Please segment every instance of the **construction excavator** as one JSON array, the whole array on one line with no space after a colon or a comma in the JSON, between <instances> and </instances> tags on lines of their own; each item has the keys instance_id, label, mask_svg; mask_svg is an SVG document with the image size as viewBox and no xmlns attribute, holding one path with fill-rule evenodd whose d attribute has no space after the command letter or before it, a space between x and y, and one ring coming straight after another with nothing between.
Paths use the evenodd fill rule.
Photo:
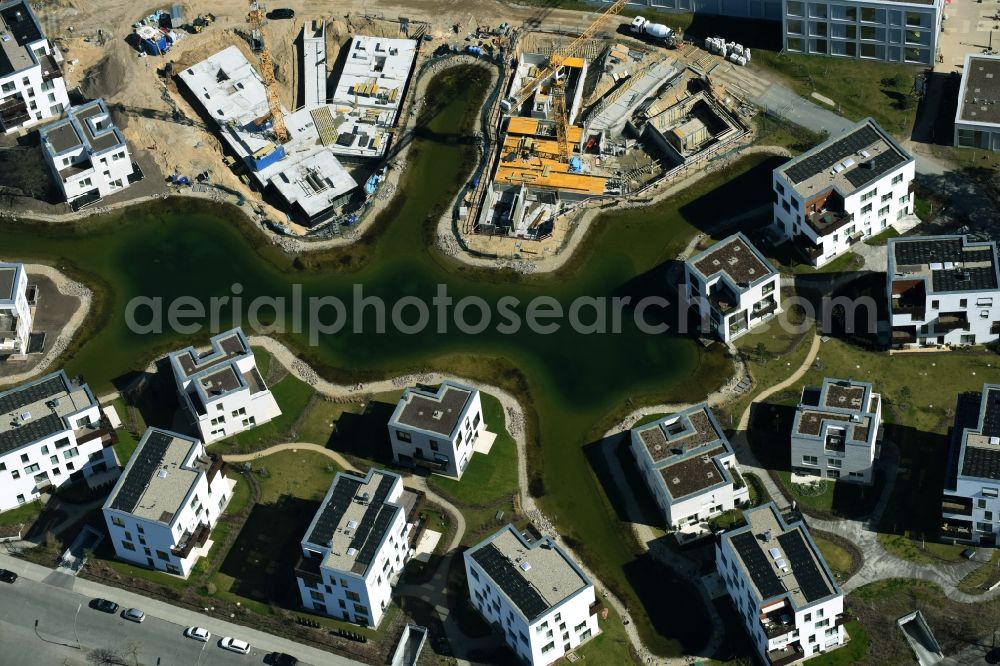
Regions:
<instances>
[{"instance_id":1,"label":"construction excavator","mask_svg":"<svg viewBox=\"0 0 1000 666\"><path fill-rule=\"evenodd\" d=\"M616 0L609 5L570 43L552 54L546 67L537 72L535 76L521 85L518 91L509 97L501 106L508 113L517 113L526 101L540 85L550 80L550 94L552 98L556 129L556 135L561 161L568 162L572 154L572 149L568 141L568 112L565 96L565 77L561 76L561 70L568 59L574 57L581 47L594 36L607 20L621 12L630 0Z\"/></svg>"},{"instance_id":2,"label":"construction excavator","mask_svg":"<svg viewBox=\"0 0 1000 666\"><path fill-rule=\"evenodd\" d=\"M274 75L274 67L267 44L263 37L263 27L266 20L264 8L256 0L250 0L250 8L248 16L252 34L260 35L260 49L259 53L261 73L266 91L272 130L278 142L283 144L289 140L290 136L285 123L277 88L277 82Z\"/></svg>"}]
</instances>

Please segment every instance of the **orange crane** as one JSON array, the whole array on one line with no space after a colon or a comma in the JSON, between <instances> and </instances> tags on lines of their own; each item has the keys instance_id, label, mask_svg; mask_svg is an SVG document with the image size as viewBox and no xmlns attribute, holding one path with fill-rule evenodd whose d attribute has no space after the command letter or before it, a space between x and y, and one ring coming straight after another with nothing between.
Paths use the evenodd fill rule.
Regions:
<instances>
[{"instance_id":1,"label":"orange crane","mask_svg":"<svg viewBox=\"0 0 1000 666\"><path fill-rule=\"evenodd\" d=\"M260 60L261 72L266 92L273 132L279 143L286 143L290 137L284 119L279 96L277 90L277 84L274 74L274 68L266 42L263 37L263 26L265 22L265 12L256 0L250 0L250 9L248 16L252 32L256 31L260 36L261 41Z\"/></svg>"},{"instance_id":2,"label":"orange crane","mask_svg":"<svg viewBox=\"0 0 1000 666\"><path fill-rule=\"evenodd\" d=\"M606 20L620 13L630 0L615 0L602 11L571 43L550 55L549 64L528 81L508 100L510 110L516 112L539 85L547 79L556 75L567 59L573 57L583 44L594 36ZM568 141L568 115L565 102L565 95L561 80L554 79L551 88L556 126L557 140L563 161L569 161L571 150Z\"/></svg>"}]
</instances>

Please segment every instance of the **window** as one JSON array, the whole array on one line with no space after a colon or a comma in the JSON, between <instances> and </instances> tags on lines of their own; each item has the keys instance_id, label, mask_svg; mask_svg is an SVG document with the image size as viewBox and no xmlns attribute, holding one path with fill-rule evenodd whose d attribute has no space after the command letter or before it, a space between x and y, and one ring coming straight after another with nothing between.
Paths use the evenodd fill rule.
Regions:
<instances>
[{"instance_id":1,"label":"window","mask_svg":"<svg viewBox=\"0 0 1000 666\"><path fill-rule=\"evenodd\" d=\"M982 488L981 494L985 497L990 497L995 498L1000 496L1000 491L996 488Z\"/></svg>"},{"instance_id":2,"label":"window","mask_svg":"<svg viewBox=\"0 0 1000 666\"><path fill-rule=\"evenodd\" d=\"M0 471L6 471L6 464L4 463L0 463Z\"/></svg>"},{"instance_id":3,"label":"window","mask_svg":"<svg viewBox=\"0 0 1000 666\"><path fill-rule=\"evenodd\" d=\"M325 597L321 592L315 590L311 590L310 595L313 600L320 601L324 601Z\"/></svg>"},{"instance_id":4,"label":"window","mask_svg":"<svg viewBox=\"0 0 1000 666\"><path fill-rule=\"evenodd\" d=\"M15 82L9 82L3 84L0 88L0 92L7 93L15 91L16 86Z\"/></svg>"},{"instance_id":5,"label":"window","mask_svg":"<svg viewBox=\"0 0 1000 666\"><path fill-rule=\"evenodd\" d=\"M817 465L818 463L818 456L804 455L802 457L802 464Z\"/></svg>"},{"instance_id":6,"label":"window","mask_svg":"<svg viewBox=\"0 0 1000 666\"><path fill-rule=\"evenodd\" d=\"M873 206L871 203L867 203L869 204L864 205L861 210L861 214L863 215L871 213Z\"/></svg>"},{"instance_id":7,"label":"window","mask_svg":"<svg viewBox=\"0 0 1000 666\"><path fill-rule=\"evenodd\" d=\"M69 445L70 441L68 437L64 437L56 441L55 444L56 448L59 449L63 448Z\"/></svg>"},{"instance_id":8,"label":"window","mask_svg":"<svg viewBox=\"0 0 1000 666\"><path fill-rule=\"evenodd\" d=\"M809 16L812 18L827 18L827 4L810 4L809 9Z\"/></svg>"},{"instance_id":9,"label":"window","mask_svg":"<svg viewBox=\"0 0 1000 666\"><path fill-rule=\"evenodd\" d=\"M863 203L873 198L877 193L877 188L863 194L859 200Z\"/></svg>"},{"instance_id":10,"label":"window","mask_svg":"<svg viewBox=\"0 0 1000 666\"><path fill-rule=\"evenodd\" d=\"M881 196L880 202L885 203L891 200L892 196L892 192L885 194Z\"/></svg>"},{"instance_id":11,"label":"window","mask_svg":"<svg viewBox=\"0 0 1000 666\"><path fill-rule=\"evenodd\" d=\"M74 463L70 462L68 462L67 465L67 469L71 471L76 469Z\"/></svg>"},{"instance_id":12,"label":"window","mask_svg":"<svg viewBox=\"0 0 1000 666\"><path fill-rule=\"evenodd\" d=\"M829 626L830 621L829 619L825 619L816 623L816 628L823 628Z\"/></svg>"},{"instance_id":13,"label":"window","mask_svg":"<svg viewBox=\"0 0 1000 666\"><path fill-rule=\"evenodd\" d=\"M792 16L804 16L804 6L802 2L797 0L789 0L786 4L787 13Z\"/></svg>"},{"instance_id":14,"label":"window","mask_svg":"<svg viewBox=\"0 0 1000 666\"><path fill-rule=\"evenodd\" d=\"M40 467L38 463L27 466L24 470L24 474L32 474L39 471Z\"/></svg>"},{"instance_id":15,"label":"window","mask_svg":"<svg viewBox=\"0 0 1000 666\"><path fill-rule=\"evenodd\" d=\"M29 462L29 456L26 454L22 454L20 457L21 462L25 463Z\"/></svg>"},{"instance_id":16,"label":"window","mask_svg":"<svg viewBox=\"0 0 1000 666\"><path fill-rule=\"evenodd\" d=\"M981 307L992 307L993 303L992 298L978 298L976 302L976 306Z\"/></svg>"},{"instance_id":17,"label":"window","mask_svg":"<svg viewBox=\"0 0 1000 666\"><path fill-rule=\"evenodd\" d=\"M61 475L61 471L59 467L56 467L52 469L52 471L54 476L59 476Z\"/></svg>"},{"instance_id":18,"label":"window","mask_svg":"<svg viewBox=\"0 0 1000 666\"><path fill-rule=\"evenodd\" d=\"M900 196L899 201L898 200L899 205L907 205L909 202L909 195L905 195L901 197Z\"/></svg>"},{"instance_id":19,"label":"window","mask_svg":"<svg viewBox=\"0 0 1000 666\"><path fill-rule=\"evenodd\" d=\"M892 181L892 185L896 185L902 182L903 180L903 174L901 173L893 177Z\"/></svg>"},{"instance_id":20,"label":"window","mask_svg":"<svg viewBox=\"0 0 1000 666\"><path fill-rule=\"evenodd\" d=\"M841 468L843 461L838 458L827 458L826 462L829 467L836 468Z\"/></svg>"},{"instance_id":21,"label":"window","mask_svg":"<svg viewBox=\"0 0 1000 666\"><path fill-rule=\"evenodd\" d=\"M905 19L905 24L908 26L920 26L922 23L921 18L921 14L917 12L906 12Z\"/></svg>"},{"instance_id":22,"label":"window","mask_svg":"<svg viewBox=\"0 0 1000 666\"><path fill-rule=\"evenodd\" d=\"M543 646L541 652L543 654L545 654L549 652L554 649L554 643L555 642L551 641L550 642Z\"/></svg>"},{"instance_id":23,"label":"window","mask_svg":"<svg viewBox=\"0 0 1000 666\"><path fill-rule=\"evenodd\" d=\"M987 505L986 500L981 499L977 499L977 508L981 509L985 509Z\"/></svg>"},{"instance_id":24,"label":"window","mask_svg":"<svg viewBox=\"0 0 1000 666\"><path fill-rule=\"evenodd\" d=\"M361 600L359 594L353 591L346 591L346 596L350 601L357 602Z\"/></svg>"},{"instance_id":25,"label":"window","mask_svg":"<svg viewBox=\"0 0 1000 666\"><path fill-rule=\"evenodd\" d=\"M20 494L16 497L18 504L24 504L25 502L25 498L23 494Z\"/></svg>"},{"instance_id":26,"label":"window","mask_svg":"<svg viewBox=\"0 0 1000 666\"><path fill-rule=\"evenodd\" d=\"M53 455L51 456L50 457L50 464L54 465L58 464L59 460L57 455Z\"/></svg>"},{"instance_id":27,"label":"window","mask_svg":"<svg viewBox=\"0 0 1000 666\"><path fill-rule=\"evenodd\" d=\"M993 520L993 512L989 511L985 511L984 514L983 518L986 520Z\"/></svg>"},{"instance_id":28,"label":"window","mask_svg":"<svg viewBox=\"0 0 1000 666\"><path fill-rule=\"evenodd\" d=\"M831 470L827 470L827 477L837 479L838 477L839 479L841 474L839 470L833 469L829 469Z\"/></svg>"},{"instance_id":29,"label":"window","mask_svg":"<svg viewBox=\"0 0 1000 666\"><path fill-rule=\"evenodd\" d=\"M12 470L11 473L13 479L19 479L20 477L20 472L17 470Z\"/></svg>"},{"instance_id":30,"label":"window","mask_svg":"<svg viewBox=\"0 0 1000 666\"><path fill-rule=\"evenodd\" d=\"M124 520L117 516L112 516L112 524L120 527L124 527L125 523Z\"/></svg>"},{"instance_id":31,"label":"window","mask_svg":"<svg viewBox=\"0 0 1000 666\"><path fill-rule=\"evenodd\" d=\"M124 534L127 541L132 541L132 537L130 532L126 531Z\"/></svg>"},{"instance_id":32,"label":"window","mask_svg":"<svg viewBox=\"0 0 1000 666\"><path fill-rule=\"evenodd\" d=\"M49 447L46 445L41 447L41 454L45 455L49 453Z\"/></svg>"},{"instance_id":33,"label":"window","mask_svg":"<svg viewBox=\"0 0 1000 666\"><path fill-rule=\"evenodd\" d=\"M402 431L397 430L396 433L397 440L404 442L411 442L412 440L410 433Z\"/></svg>"},{"instance_id":34,"label":"window","mask_svg":"<svg viewBox=\"0 0 1000 666\"><path fill-rule=\"evenodd\" d=\"M65 451L63 454L64 459L67 460L78 456L79 452L77 447L73 447Z\"/></svg>"},{"instance_id":35,"label":"window","mask_svg":"<svg viewBox=\"0 0 1000 666\"><path fill-rule=\"evenodd\" d=\"M124 549L130 551L136 551L136 547L133 543L126 541L122 541L121 544Z\"/></svg>"},{"instance_id":36,"label":"window","mask_svg":"<svg viewBox=\"0 0 1000 666\"><path fill-rule=\"evenodd\" d=\"M156 555L160 560L167 561L169 560L169 555L165 552L160 550L156 550Z\"/></svg>"},{"instance_id":37,"label":"window","mask_svg":"<svg viewBox=\"0 0 1000 666\"><path fill-rule=\"evenodd\" d=\"M803 621L806 622L810 622L812 619L812 614L810 613L805 613L803 617Z\"/></svg>"}]
</instances>

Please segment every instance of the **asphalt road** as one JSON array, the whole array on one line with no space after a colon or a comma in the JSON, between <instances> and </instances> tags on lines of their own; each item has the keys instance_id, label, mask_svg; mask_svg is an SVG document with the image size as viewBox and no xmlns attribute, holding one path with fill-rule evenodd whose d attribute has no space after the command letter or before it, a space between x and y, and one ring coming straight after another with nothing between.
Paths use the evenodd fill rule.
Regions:
<instances>
[{"instance_id":1,"label":"asphalt road","mask_svg":"<svg viewBox=\"0 0 1000 666\"><path fill-rule=\"evenodd\" d=\"M129 663L133 662L133 647L138 649L138 661L147 666L173 666L261 664L267 652L253 647L249 656L232 653L218 647L219 636L213 635L207 644L183 637L184 626L147 614L146 620L140 624L125 620L120 615L122 608L115 616L88 607L90 599L72 591L27 579L22 577L13 584L0 583L0 663L11 665L85 663L89 652L97 648L109 648L123 653Z\"/></svg>"}]
</instances>

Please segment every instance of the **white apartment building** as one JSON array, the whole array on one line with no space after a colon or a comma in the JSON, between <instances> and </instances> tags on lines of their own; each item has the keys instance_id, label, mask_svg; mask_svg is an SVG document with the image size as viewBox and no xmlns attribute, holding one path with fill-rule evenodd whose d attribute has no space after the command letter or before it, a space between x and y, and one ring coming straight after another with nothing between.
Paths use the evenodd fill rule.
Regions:
<instances>
[{"instance_id":1,"label":"white apartment building","mask_svg":"<svg viewBox=\"0 0 1000 666\"><path fill-rule=\"evenodd\" d=\"M1000 384L985 384L981 393L963 393L958 396L954 426L950 434L950 445L942 505L941 540L993 547L997 545L1000 532Z\"/></svg>"},{"instance_id":2,"label":"white apartment building","mask_svg":"<svg viewBox=\"0 0 1000 666\"><path fill-rule=\"evenodd\" d=\"M843 594L803 522L787 523L772 502L744 512L745 526L723 533L716 548L716 566L736 609L741 616L759 657L766 666L786 666L838 647L845 642Z\"/></svg>"},{"instance_id":3,"label":"white apartment building","mask_svg":"<svg viewBox=\"0 0 1000 666\"><path fill-rule=\"evenodd\" d=\"M0 512L39 498L41 494L68 483L84 480L90 485L97 486L104 482L108 474L117 470L117 461L112 446L117 439L106 420L99 404L87 385L72 382L62 370L0 392Z\"/></svg>"},{"instance_id":4,"label":"white apartment building","mask_svg":"<svg viewBox=\"0 0 1000 666\"><path fill-rule=\"evenodd\" d=\"M887 285L892 346L911 347L938 345L974 345L991 343L1000 339L1000 276L996 242L974 242L962 235L890 239L888 246Z\"/></svg>"},{"instance_id":5,"label":"white apartment building","mask_svg":"<svg viewBox=\"0 0 1000 666\"><path fill-rule=\"evenodd\" d=\"M981 148L1000 152L1000 107L997 103L1000 99L1000 55L973 54L969 53L965 58L954 125L954 147Z\"/></svg>"},{"instance_id":6,"label":"white apartment building","mask_svg":"<svg viewBox=\"0 0 1000 666\"><path fill-rule=\"evenodd\" d=\"M596 615L600 605L596 599L593 584L578 566L550 536L531 541L509 524L490 537L464 552L464 557L470 601L488 623L502 634L507 644L526 665L545 666L566 655L600 632Z\"/></svg>"},{"instance_id":7,"label":"white apartment building","mask_svg":"<svg viewBox=\"0 0 1000 666\"><path fill-rule=\"evenodd\" d=\"M685 296L701 317L703 329L708 328L726 343L731 342L781 312L780 295L780 278L778 272L742 233L736 233L685 261Z\"/></svg>"},{"instance_id":8,"label":"white apartment building","mask_svg":"<svg viewBox=\"0 0 1000 666\"><path fill-rule=\"evenodd\" d=\"M32 326L33 314L27 295L28 286L27 275L22 264L0 262L0 356L20 357L26 355Z\"/></svg>"},{"instance_id":9,"label":"white apartment building","mask_svg":"<svg viewBox=\"0 0 1000 666\"><path fill-rule=\"evenodd\" d=\"M233 434L267 422L281 414L275 399L257 369L253 352L243 331L237 328L212 337L210 350L201 354L192 347L170 354L169 359L181 398L181 403L187 410L204 443L209 444Z\"/></svg>"},{"instance_id":10,"label":"white apartment building","mask_svg":"<svg viewBox=\"0 0 1000 666\"><path fill-rule=\"evenodd\" d=\"M90 201L95 201L129 186L134 169L128 146L121 132L115 125L103 99L97 99L68 109L67 117L39 130L43 154L55 180L59 185L67 201L71 203L83 197Z\"/></svg>"},{"instance_id":11,"label":"white apartment building","mask_svg":"<svg viewBox=\"0 0 1000 666\"><path fill-rule=\"evenodd\" d=\"M412 529L403 506L404 492L401 476L384 470L371 469L365 477L343 472L338 473L301 542L302 557L295 570L303 607L312 611L365 626L377 626L391 601L392 585L408 559Z\"/></svg>"},{"instance_id":12,"label":"white apartment building","mask_svg":"<svg viewBox=\"0 0 1000 666\"><path fill-rule=\"evenodd\" d=\"M332 101L340 105L356 106L373 111L383 125L392 125L396 120L415 61L417 41L409 39L395 39L356 34L350 42L342 72L337 82Z\"/></svg>"},{"instance_id":13,"label":"white apartment building","mask_svg":"<svg viewBox=\"0 0 1000 666\"><path fill-rule=\"evenodd\" d=\"M912 188L915 174L915 159L869 117L838 136L833 137L775 169L773 173L774 203L774 224L812 265L819 267L847 251L863 238L880 233L913 212Z\"/></svg>"},{"instance_id":14,"label":"white apartment building","mask_svg":"<svg viewBox=\"0 0 1000 666\"><path fill-rule=\"evenodd\" d=\"M460 478L473 454L475 443L485 430L480 394L478 390L446 380L435 390L408 388L400 399L388 425L394 461L400 464L429 469L438 473L456 478Z\"/></svg>"},{"instance_id":15,"label":"white apartment building","mask_svg":"<svg viewBox=\"0 0 1000 666\"><path fill-rule=\"evenodd\" d=\"M798 53L933 66L937 58L938 34L941 29L945 0L833 0L829 2L819 2L800 0L784 0L783 19L784 51L791 53Z\"/></svg>"},{"instance_id":16,"label":"white apartment building","mask_svg":"<svg viewBox=\"0 0 1000 666\"><path fill-rule=\"evenodd\" d=\"M211 548L211 531L231 499L236 481L225 477L222 459L207 453L203 444L197 440L165 430L149 428L144 435L103 507L103 513L112 544L119 559L187 578L200 557L207 554Z\"/></svg>"},{"instance_id":17,"label":"white apartment building","mask_svg":"<svg viewBox=\"0 0 1000 666\"><path fill-rule=\"evenodd\" d=\"M881 424L881 395L874 392L870 383L850 380L825 378L821 387L805 387L794 418L791 435L791 469L799 474L868 484L872 484L879 431Z\"/></svg>"},{"instance_id":18,"label":"white apartment building","mask_svg":"<svg viewBox=\"0 0 1000 666\"><path fill-rule=\"evenodd\" d=\"M700 525L710 518L749 502L749 490L738 471L732 446L706 402L631 430L631 449L645 482L663 513L668 529L683 530L693 528L700 531Z\"/></svg>"},{"instance_id":19,"label":"white apartment building","mask_svg":"<svg viewBox=\"0 0 1000 666\"><path fill-rule=\"evenodd\" d=\"M61 67L63 59L58 49L47 40L27 0L0 0L0 131L10 133L60 115L70 105Z\"/></svg>"}]
</instances>

